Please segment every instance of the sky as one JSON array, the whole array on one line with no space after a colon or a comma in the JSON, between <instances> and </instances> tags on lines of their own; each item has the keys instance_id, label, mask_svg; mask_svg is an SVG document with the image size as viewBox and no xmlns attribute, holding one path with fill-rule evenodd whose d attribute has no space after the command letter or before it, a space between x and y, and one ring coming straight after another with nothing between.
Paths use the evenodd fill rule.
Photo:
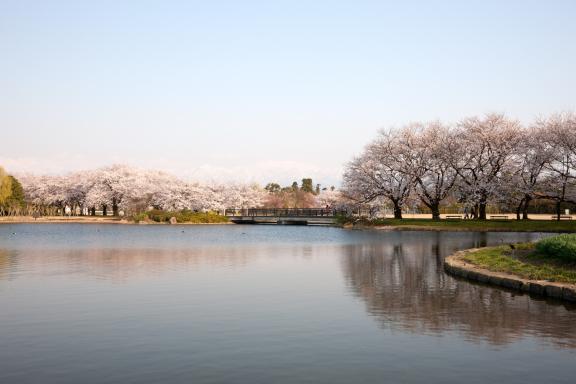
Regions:
<instances>
[{"instance_id":1,"label":"sky","mask_svg":"<svg viewBox=\"0 0 576 384\"><path fill-rule=\"evenodd\" d=\"M0 164L10 172L59 173L119 163L164 170L192 180L279 182L284 185L307 176L324 185L339 184L343 167L383 128L396 127L412 121L442 120L455 121L467 116L499 111L527 123L539 116L576 107L576 1L311 1L174 1L115 1L0 0Z\"/></svg>"}]
</instances>

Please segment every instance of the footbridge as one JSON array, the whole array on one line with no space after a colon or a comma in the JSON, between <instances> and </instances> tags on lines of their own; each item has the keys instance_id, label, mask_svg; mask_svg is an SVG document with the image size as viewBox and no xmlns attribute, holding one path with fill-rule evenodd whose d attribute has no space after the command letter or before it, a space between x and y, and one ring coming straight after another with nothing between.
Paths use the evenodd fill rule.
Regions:
<instances>
[{"instance_id":1,"label":"footbridge","mask_svg":"<svg viewBox=\"0 0 576 384\"><path fill-rule=\"evenodd\" d=\"M286 209L282 208L263 209L259 208L250 208L248 209L225 209L225 215L233 222L239 224L270 224L293 225L334 225L338 216L346 212L332 209L310 208L290 208Z\"/></svg>"}]
</instances>

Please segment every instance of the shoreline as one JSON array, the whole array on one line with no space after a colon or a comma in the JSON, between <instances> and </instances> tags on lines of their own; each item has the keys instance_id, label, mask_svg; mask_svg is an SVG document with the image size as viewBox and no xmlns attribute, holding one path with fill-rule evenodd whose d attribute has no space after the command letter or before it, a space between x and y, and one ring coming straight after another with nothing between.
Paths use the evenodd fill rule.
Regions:
<instances>
[{"instance_id":1,"label":"shoreline","mask_svg":"<svg viewBox=\"0 0 576 384\"><path fill-rule=\"evenodd\" d=\"M576 232L576 225L574 229L558 228L555 221L551 221L552 227L545 225L538 226L538 228L530 227L526 228L514 226L508 228L504 227L478 226L469 227L464 225L460 226L448 225L436 225L429 223L432 225L412 224L408 223L404 225L391 224L387 225L368 225L360 223L355 225L350 223L342 225L332 225L335 227L352 230L400 231L421 231L444 232L520 232L543 233L572 233ZM35 219L30 216L5 216L0 218L0 225L5 224L45 224L56 223L60 224L64 223L77 224L105 224L128 225L231 225L236 224L230 221L215 223L181 223L171 224L167 222L142 221L138 223L124 219L112 217L92 216L75 216L71 217L53 216L46 216Z\"/></svg>"},{"instance_id":2,"label":"shoreline","mask_svg":"<svg viewBox=\"0 0 576 384\"><path fill-rule=\"evenodd\" d=\"M387 230L394 231L425 231L448 232L517 232L548 233L572 233L572 231L565 231L554 229L529 229L507 228L471 228L459 227L426 226L410 225L391 225L389 226L367 226L363 228L357 228L360 229L373 229L385 231Z\"/></svg>"},{"instance_id":3,"label":"shoreline","mask_svg":"<svg viewBox=\"0 0 576 384\"><path fill-rule=\"evenodd\" d=\"M467 254L479 251L486 248L473 248L457 252L445 258L444 263L444 269L448 274L469 280L493 285L539 296L548 297L572 302L576 302L576 284L563 283L544 280L533 280L509 273L492 271L463 260Z\"/></svg>"},{"instance_id":4,"label":"shoreline","mask_svg":"<svg viewBox=\"0 0 576 384\"><path fill-rule=\"evenodd\" d=\"M0 225L5 224L50 224L55 223L60 224L64 223L73 224L105 224L128 225L229 225L234 224L233 222L211 223L178 223L174 224L149 221L136 223L132 221L117 218L93 217L89 216L81 217L77 216L71 217L47 216L36 219L32 217L25 217L20 216L16 217L0 217Z\"/></svg>"},{"instance_id":5,"label":"shoreline","mask_svg":"<svg viewBox=\"0 0 576 384\"><path fill-rule=\"evenodd\" d=\"M538 221L524 222L508 221L497 225L489 221L482 223L477 221L470 224L466 223L444 222L435 223L431 221L424 223L413 223L399 224L395 223L385 224L372 224L360 223L354 224L348 223L341 226L346 229L365 230L394 231L424 231L447 232L520 232L543 233L576 233L576 222Z\"/></svg>"}]
</instances>

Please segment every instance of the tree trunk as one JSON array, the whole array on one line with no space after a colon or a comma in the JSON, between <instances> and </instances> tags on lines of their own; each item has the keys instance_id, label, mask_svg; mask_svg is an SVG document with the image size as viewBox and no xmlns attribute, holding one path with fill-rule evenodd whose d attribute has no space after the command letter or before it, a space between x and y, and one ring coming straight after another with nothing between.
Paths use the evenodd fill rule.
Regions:
<instances>
[{"instance_id":1,"label":"tree trunk","mask_svg":"<svg viewBox=\"0 0 576 384\"><path fill-rule=\"evenodd\" d=\"M96 214L96 208L94 207L93 206L90 210L90 214L91 216L95 216Z\"/></svg>"},{"instance_id":2,"label":"tree trunk","mask_svg":"<svg viewBox=\"0 0 576 384\"><path fill-rule=\"evenodd\" d=\"M481 202L477 205L479 205L479 220L486 220L486 202Z\"/></svg>"},{"instance_id":3,"label":"tree trunk","mask_svg":"<svg viewBox=\"0 0 576 384\"><path fill-rule=\"evenodd\" d=\"M393 199L394 209L394 218L397 219L402 219L402 208L398 201L394 201Z\"/></svg>"},{"instance_id":4,"label":"tree trunk","mask_svg":"<svg viewBox=\"0 0 576 384\"><path fill-rule=\"evenodd\" d=\"M439 207L439 203L434 203L430 205L430 208L432 212L432 219L435 220L440 220L440 214Z\"/></svg>"},{"instance_id":5,"label":"tree trunk","mask_svg":"<svg viewBox=\"0 0 576 384\"><path fill-rule=\"evenodd\" d=\"M117 216L119 215L119 211L118 207L117 200L116 198L113 198L112 205L113 212L113 216Z\"/></svg>"},{"instance_id":6,"label":"tree trunk","mask_svg":"<svg viewBox=\"0 0 576 384\"><path fill-rule=\"evenodd\" d=\"M528 208L532 198L531 196L526 196L525 198L525 202L523 208L523 215L522 219L525 220L529 220L528 215Z\"/></svg>"},{"instance_id":7,"label":"tree trunk","mask_svg":"<svg viewBox=\"0 0 576 384\"><path fill-rule=\"evenodd\" d=\"M524 202L524 199L522 199L519 204L516 208L516 220L519 221L521 219L520 214L521 213Z\"/></svg>"},{"instance_id":8,"label":"tree trunk","mask_svg":"<svg viewBox=\"0 0 576 384\"><path fill-rule=\"evenodd\" d=\"M107 205L103 205L103 216L107 216Z\"/></svg>"},{"instance_id":9,"label":"tree trunk","mask_svg":"<svg viewBox=\"0 0 576 384\"><path fill-rule=\"evenodd\" d=\"M561 211L561 202L559 199L556 203L556 216L557 216L556 220L559 221L560 221Z\"/></svg>"},{"instance_id":10,"label":"tree trunk","mask_svg":"<svg viewBox=\"0 0 576 384\"><path fill-rule=\"evenodd\" d=\"M477 219L478 217L478 204L475 204L472 209L472 217L473 219Z\"/></svg>"}]
</instances>

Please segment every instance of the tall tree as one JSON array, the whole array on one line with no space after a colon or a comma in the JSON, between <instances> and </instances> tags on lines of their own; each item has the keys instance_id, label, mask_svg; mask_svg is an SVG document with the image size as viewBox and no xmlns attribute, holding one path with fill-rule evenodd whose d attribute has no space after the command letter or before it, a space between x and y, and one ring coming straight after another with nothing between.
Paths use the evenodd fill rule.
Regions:
<instances>
[{"instance_id":1,"label":"tall tree","mask_svg":"<svg viewBox=\"0 0 576 384\"><path fill-rule=\"evenodd\" d=\"M301 185L301 189L303 192L310 193L314 193L314 191L313 182L311 178L303 178L302 181Z\"/></svg>"},{"instance_id":2,"label":"tall tree","mask_svg":"<svg viewBox=\"0 0 576 384\"><path fill-rule=\"evenodd\" d=\"M440 205L449 195L453 189L459 175L452 166L454 153L452 151L455 139L449 127L439 122L431 122L420 124L412 124L405 127L399 132L397 148L395 154L397 163L401 165L401 172L410 176L414 179L415 191L422 203L430 209L434 220L440 220Z\"/></svg>"},{"instance_id":3,"label":"tall tree","mask_svg":"<svg viewBox=\"0 0 576 384\"><path fill-rule=\"evenodd\" d=\"M269 192L270 193L276 193L280 191L281 190L281 186L277 183L271 182L272 183L268 183L265 187L265 190Z\"/></svg>"},{"instance_id":4,"label":"tall tree","mask_svg":"<svg viewBox=\"0 0 576 384\"><path fill-rule=\"evenodd\" d=\"M0 204L4 204L9 197L11 196L12 192L12 180L2 167L0 167Z\"/></svg>"},{"instance_id":5,"label":"tall tree","mask_svg":"<svg viewBox=\"0 0 576 384\"><path fill-rule=\"evenodd\" d=\"M576 203L576 197L574 192L576 181L576 115L573 113L559 113L540 120L539 122L541 129L544 133L553 149L553 157L548 166L549 174L546 181L547 189L541 196L554 200L556 203L556 212L557 220L560 220L562 203L567 202L571 202Z\"/></svg>"},{"instance_id":6,"label":"tall tree","mask_svg":"<svg viewBox=\"0 0 576 384\"><path fill-rule=\"evenodd\" d=\"M522 219L528 220L528 211L530 204L534 199L538 198L543 186L542 183L546 174L546 170L550 165L553 160L554 148L549 141L545 131L541 125L534 125L522 131L522 136L518 145L514 151L511 166L506 167L503 173L502 184L519 197L516 198L517 204L516 213L517 219L520 219L520 213L522 213Z\"/></svg>"},{"instance_id":7,"label":"tall tree","mask_svg":"<svg viewBox=\"0 0 576 384\"><path fill-rule=\"evenodd\" d=\"M511 161L521 140L522 135L520 123L515 120L511 120L500 114L488 114L482 118L472 117L461 121L455 134L457 141L452 141L451 150L454 169L461 178L463 190L470 201L478 206L478 217L482 220L486 220L486 208L489 200L502 191L502 176L506 167L511 165Z\"/></svg>"},{"instance_id":8,"label":"tall tree","mask_svg":"<svg viewBox=\"0 0 576 384\"><path fill-rule=\"evenodd\" d=\"M10 175L9 177L11 182L11 194L6 201L7 204L13 206L21 208L25 206L25 196L23 188L21 184L15 177Z\"/></svg>"},{"instance_id":9,"label":"tall tree","mask_svg":"<svg viewBox=\"0 0 576 384\"><path fill-rule=\"evenodd\" d=\"M392 202L395 219L402 219L402 210L405 200L409 196L414 180L412 175L403 171L403 164L399 163L398 138L392 131L382 132L376 140L367 146L362 154L351 161L346 167L344 175L344 192L350 198L362 204L378 201L381 196Z\"/></svg>"}]
</instances>

